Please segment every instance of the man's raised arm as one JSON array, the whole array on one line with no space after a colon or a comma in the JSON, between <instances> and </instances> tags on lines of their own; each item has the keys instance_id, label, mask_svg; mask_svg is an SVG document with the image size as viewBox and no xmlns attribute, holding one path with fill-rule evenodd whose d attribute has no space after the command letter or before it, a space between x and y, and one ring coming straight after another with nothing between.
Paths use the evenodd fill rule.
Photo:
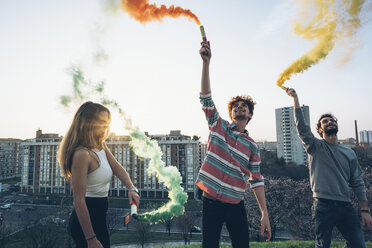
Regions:
<instances>
[{"instance_id":1,"label":"man's raised arm","mask_svg":"<svg viewBox=\"0 0 372 248\"><path fill-rule=\"evenodd\" d=\"M296 108L300 108L300 106L298 98L296 91L292 88L288 88L286 91L288 95L292 97L294 100L294 107Z\"/></svg>"},{"instance_id":2,"label":"man's raised arm","mask_svg":"<svg viewBox=\"0 0 372 248\"><path fill-rule=\"evenodd\" d=\"M288 95L292 97L294 101L294 114L296 126L298 133L300 139L301 139L305 146L306 151L308 152L315 147L315 142L316 144L317 140L312 133L309 125L305 123L305 122L302 111L300 105L297 93L296 92L293 88L288 88L286 91Z\"/></svg>"},{"instance_id":3,"label":"man's raised arm","mask_svg":"<svg viewBox=\"0 0 372 248\"><path fill-rule=\"evenodd\" d=\"M209 67L211 56L211 51L209 46L206 42L202 42L201 44L202 46L200 50L199 51L201 57L203 61L202 75L201 82L201 93L203 94L207 94L211 92L210 83L209 71Z\"/></svg>"}]
</instances>

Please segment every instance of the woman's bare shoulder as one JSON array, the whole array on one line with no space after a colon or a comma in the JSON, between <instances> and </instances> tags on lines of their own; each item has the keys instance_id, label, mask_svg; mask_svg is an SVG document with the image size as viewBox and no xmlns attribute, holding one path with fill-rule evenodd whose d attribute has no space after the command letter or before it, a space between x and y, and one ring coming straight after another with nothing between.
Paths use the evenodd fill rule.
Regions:
<instances>
[{"instance_id":1,"label":"woman's bare shoulder","mask_svg":"<svg viewBox=\"0 0 372 248\"><path fill-rule=\"evenodd\" d=\"M76 148L73 154L72 162L80 162L84 161L89 162L91 157L89 148L84 147L80 147Z\"/></svg>"}]
</instances>

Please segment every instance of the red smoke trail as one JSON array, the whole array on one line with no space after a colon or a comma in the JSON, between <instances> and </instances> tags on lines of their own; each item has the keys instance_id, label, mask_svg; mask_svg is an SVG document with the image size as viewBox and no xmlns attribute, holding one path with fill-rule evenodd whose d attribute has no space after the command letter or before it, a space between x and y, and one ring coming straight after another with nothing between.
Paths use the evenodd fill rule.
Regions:
<instances>
[{"instance_id":1,"label":"red smoke trail","mask_svg":"<svg viewBox=\"0 0 372 248\"><path fill-rule=\"evenodd\" d=\"M188 9L184 9L180 7L172 5L168 7L162 5L158 8L156 4L149 4L149 0L121 0L121 4L124 11L128 13L131 17L138 21L142 23L153 21L161 21L164 17L168 17L177 18L181 16L185 16L194 21L200 26L200 22L197 16Z\"/></svg>"}]
</instances>

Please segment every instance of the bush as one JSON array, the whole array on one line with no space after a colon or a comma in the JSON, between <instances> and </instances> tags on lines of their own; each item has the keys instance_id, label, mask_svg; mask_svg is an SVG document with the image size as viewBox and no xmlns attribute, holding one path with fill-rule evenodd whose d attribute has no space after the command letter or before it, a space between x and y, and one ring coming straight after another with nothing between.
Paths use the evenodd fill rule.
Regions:
<instances>
[{"instance_id":1,"label":"bush","mask_svg":"<svg viewBox=\"0 0 372 248\"><path fill-rule=\"evenodd\" d=\"M286 241L284 242L269 242L265 243L255 242L250 242L250 247L253 248L311 248L315 247L315 242L313 241ZM161 246L158 248L201 248L201 245L191 245L189 246L175 246L169 247ZM332 242L331 247L332 248L342 248L344 247L344 243L342 242ZM231 248L231 245L222 245L219 247L224 248ZM368 242L366 245L367 248L372 248L372 244Z\"/></svg>"}]
</instances>

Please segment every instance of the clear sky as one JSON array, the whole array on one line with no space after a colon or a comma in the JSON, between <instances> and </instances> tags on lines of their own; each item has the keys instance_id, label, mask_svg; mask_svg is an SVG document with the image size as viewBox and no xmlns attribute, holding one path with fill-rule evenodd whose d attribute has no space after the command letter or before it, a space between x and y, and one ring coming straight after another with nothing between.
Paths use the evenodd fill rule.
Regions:
<instances>
[{"instance_id":1,"label":"clear sky","mask_svg":"<svg viewBox=\"0 0 372 248\"><path fill-rule=\"evenodd\" d=\"M70 65L80 65L86 77L95 82L102 80L106 82L106 95L118 102L141 130L154 134L165 134L172 130L181 130L184 135L200 135L203 141L207 139L208 129L199 102L200 81L202 61L198 53L201 38L198 26L184 18L165 18L163 22L154 22L143 25L130 18L123 11L113 15L103 14L99 0L0 0L0 138L33 138L37 129L42 129L44 133L58 133L63 136L71 122L75 108L65 109L59 103L59 96L72 93L72 78L67 72ZM257 103L253 118L248 127L251 136L256 140L276 141L275 108L292 106L292 100L276 84L277 77L289 64L311 48L315 43L303 40L294 34L292 23L297 14L292 0L277 0L265 1L243 0L220 1L212 0L162 0L149 2L169 5L174 4L191 10L198 16L205 28L212 50L212 57L210 69L213 98L222 117L228 118L227 103L231 97L240 94L250 94ZM359 130L372 130L372 124L372 55L372 24L368 21L356 34L355 41L358 45L353 54L350 62L341 66L339 62L343 54L342 44L337 43L327 58L304 73L296 76L284 85L296 88L301 104L310 105L311 127L323 112L333 112L339 119L339 138L354 137L354 120L358 120ZM92 62L92 55L101 48L107 53L107 60L99 66ZM118 134L126 134L119 119L114 112L112 131ZM372 9L368 0L368 8Z\"/></svg>"}]
</instances>

